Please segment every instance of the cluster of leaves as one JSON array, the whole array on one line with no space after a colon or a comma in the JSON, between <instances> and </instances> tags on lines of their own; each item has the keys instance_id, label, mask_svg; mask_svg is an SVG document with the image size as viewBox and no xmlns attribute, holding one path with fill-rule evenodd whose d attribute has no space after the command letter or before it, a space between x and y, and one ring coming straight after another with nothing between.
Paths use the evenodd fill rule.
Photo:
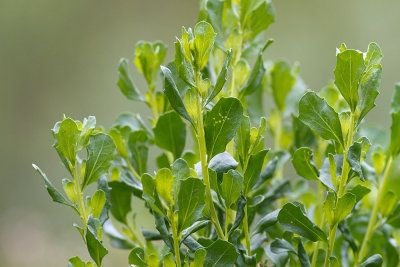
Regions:
<instances>
[{"instance_id":1,"label":"cluster of leaves","mask_svg":"<svg viewBox=\"0 0 400 267\"><path fill-rule=\"evenodd\" d=\"M136 45L134 62L139 72L143 74L148 87L144 95L132 80L127 59L120 60L118 87L128 99L146 104L153 113L148 123L136 114L124 113L119 116L110 130L96 129L94 116L79 122L66 117L53 128L54 147L72 178L61 180L66 197L57 190L38 167L34 166L43 178L48 192L54 201L71 207L80 217L83 226L74 225L82 236L93 262L84 262L77 256L69 260L70 267L102 266L102 259L108 252L102 241L103 232L108 237L112 246L130 250L128 261L133 266L349 266L399 266L399 251L400 203L396 194L386 188L394 161L400 152L400 85L396 86L391 108L392 122L390 143L387 147L377 138L382 132L362 126L364 118L374 106L380 84L382 54L378 45L371 42L366 52L349 49L344 45L337 49L337 62L333 81L318 93L307 91L297 65L293 66L284 61L264 61L263 53L273 41L265 39L265 32L275 19L275 10L268 0L208 0L202 2L199 21L194 28L182 29L182 37L176 39L174 61L162 66L168 49L160 42L140 42ZM136 213L132 207L132 201L143 203L154 219L154 227L137 229L135 221ZM264 111L264 96L270 97L275 105ZM149 150L161 153L155 157L155 164L148 164ZM97 190L92 195L85 190L89 185L97 182ZM294 177L286 170L290 161L299 177ZM273 148L266 149L266 137L269 130ZM186 139L191 141L193 150L186 150ZM158 86L159 72L163 82Z\"/></svg>"}]
</instances>

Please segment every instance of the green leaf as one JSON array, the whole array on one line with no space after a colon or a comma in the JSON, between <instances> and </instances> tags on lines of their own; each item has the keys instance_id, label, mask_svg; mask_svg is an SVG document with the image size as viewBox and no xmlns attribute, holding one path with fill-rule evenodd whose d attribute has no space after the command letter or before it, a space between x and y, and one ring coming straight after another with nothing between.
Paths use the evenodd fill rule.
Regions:
<instances>
[{"instance_id":1,"label":"green leaf","mask_svg":"<svg viewBox=\"0 0 400 267\"><path fill-rule=\"evenodd\" d=\"M268 150L263 150L255 154L251 155L245 172L244 175L244 179L243 194L246 196L253 187L257 182L257 180L260 176L260 173L262 169L265 157L268 152Z\"/></svg>"},{"instance_id":2,"label":"green leaf","mask_svg":"<svg viewBox=\"0 0 400 267\"><path fill-rule=\"evenodd\" d=\"M358 202L366 195L372 190L367 187L359 184L349 190L349 192L355 195L356 197L356 202Z\"/></svg>"},{"instance_id":3,"label":"green leaf","mask_svg":"<svg viewBox=\"0 0 400 267\"><path fill-rule=\"evenodd\" d=\"M262 84L265 72L264 62L262 58L262 51L260 51L256 61L247 81L246 82L239 91L239 97L241 100L245 96L250 95L257 91L262 91Z\"/></svg>"},{"instance_id":4,"label":"green leaf","mask_svg":"<svg viewBox=\"0 0 400 267\"><path fill-rule=\"evenodd\" d=\"M93 217L98 218L99 218L103 208L106 202L106 199L105 192L101 190L97 190L93 195L91 201L91 206Z\"/></svg>"},{"instance_id":5,"label":"green leaf","mask_svg":"<svg viewBox=\"0 0 400 267\"><path fill-rule=\"evenodd\" d=\"M229 208L240 196L243 186L243 179L242 175L238 172L234 170L230 170L228 173L224 173L223 176L223 180L221 184L221 194L225 201L225 205Z\"/></svg>"},{"instance_id":6,"label":"green leaf","mask_svg":"<svg viewBox=\"0 0 400 267\"><path fill-rule=\"evenodd\" d=\"M280 210L276 210L274 211L269 213L260 219L258 221L254 228L254 233L253 231L252 235L258 234L262 232L266 231L266 229L276 224L278 220L278 217Z\"/></svg>"},{"instance_id":7,"label":"green leaf","mask_svg":"<svg viewBox=\"0 0 400 267\"><path fill-rule=\"evenodd\" d=\"M215 170L214 171L218 174L222 174L227 172L230 170L234 169L238 166L238 162L227 152L225 151L214 156L210 161L208 165L209 169Z\"/></svg>"},{"instance_id":8,"label":"green leaf","mask_svg":"<svg viewBox=\"0 0 400 267\"><path fill-rule=\"evenodd\" d=\"M155 142L157 146L173 153L175 160L181 156L185 146L186 134L186 126L185 124L177 113L173 111L171 111L161 115L157 121L156 125L154 129Z\"/></svg>"},{"instance_id":9,"label":"green leaf","mask_svg":"<svg viewBox=\"0 0 400 267\"><path fill-rule=\"evenodd\" d=\"M313 92L307 92L301 99L299 103L299 119L305 124L309 127L320 136L324 139L329 140L334 140L343 146L344 145L343 140L341 124L338 115L334 109L327 104L326 100L319 97Z\"/></svg>"},{"instance_id":10,"label":"green leaf","mask_svg":"<svg viewBox=\"0 0 400 267\"><path fill-rule=\"evenodd\" d=\"M365 181L361 167L361 156L363 144L362 140L361 142L354 142L349 148L347 154L347 160L350 166L352 171L356 173L362 181Z\"/></svg>"},{"instance_id":11,"label":"green leaf","mask_svg":"<svg viewBox=\"0 0 400 267\"><path fill-rule=\"evenodd\" d=\"M311 147L316 141L316 137L309 127L307 126L295 116L292 116L292 124L294 135L294 139L293 143L295 148L307 147Z\"/></svg>"},{"instance_id":12,"label":"green leaf","mask_svg":"<svg viewBox=\"0 0 400 267\"><path fill-rule=\"evenodd\" d=\"M361 121L370 110L376 106L374 102L379 93L379 88L381 79L382 69L380 62L381 62L383 56L380 47L375 43L370 43L364 60L365 62L366 68L361 78L361 82L360 87L361 87L360 112L359 121Z\"/></svg>"},{"instance_id":13,"label":"green leaf","mask_svg":"<svg viewBox=\"0 0 400 267\"><path fill-rule=\"evenodd\" d=\"M378 267L382 266L383 260L381 255L377 254L374 255L370 257L365 261L359 265L357 266L360 267Z\"/></svg>"},{"instance_id":14,"label":"green leaf","mask_svg":"<svg viewBox=\"0 0 400 267\"><path fill-rule=\"evenodd\" d=\"M201 216L202 211L205 205L205 187L203 183L200 179L196 178L188 178L181 181L180 189L178 195L178 232L182 232L182 231L190 226L198 220Z\"/></svg>"},{"instance_id":15,"label":"green leaf","mask_svg":"<svg viewBox=\"0 0 400 267\"><path fill-rule=\"evenodd\" d=\"M97 238L97 233L95 232L90 228L86 231L86 238L88 251L90 256L96 264L98 267L102 266L102 260L104 256L108 254L108 251Z\"/></svg>"},{"instance_id":16,"label":"green leaf","mask_svg":"<svg viewBox=\"0 0 400 267\"><path fill-rule=\"evenodd\" d=\"M335 222L335 213L334 215L335 209L335 205L336 207L335 200L335 195L334 193L329 191L327 194L327 196L323 204L324 213L328 222L330 228L332 228L334 226Z\"/></svg>"},{"instance_id":17,"label":"green leaf","mask_svg":"<svg viewBox=\"0 0 400 267\"><path fill-rule=\"evenodd\" d=\"M89 144L87 148L88 159L86 163L85 174L82 184L82 188L84 188L88 185L96 181L103 175L107 173L111 165L111 161L114 157L114 153L116 148L112 139L110 136L102 133L99 133L94 135L90 136L90 140Z\"/></svg>"},{"instance_id":18,"label":"green leaf","mask_svg":"<svg viewBox=\"0 0 400 267\"><path fill-rule=\"evenodd\" d=\"M145 257L145 253L143 249L139 247L136 247L130 252L129 257L129 264L138 266L139 267L148 267Z\"/></svg>"},{"instance_id":19,"label":"green leaf","mask_svg":"<svg viewBox=\"0 0 400 267\"><path fill-rule=\"evenodd\" d=\"M230 243L226 241L218 239L209 246L206 249L207 252L204 263L204 267L232 267L232 266L235 262L239 254L236 251L235 247Z\"/></svg>"},{"instance_id":20,"label":"green leaf","mask_svg":"<svg viewBox=\"0 0 400 267\"><path fill-rule=\"evenodd\" d=\"M334 213L335 215L334 224L343 221L351 212L353 208L356 203L356 197L353 193L348 192L338 199Z\"/></svg>"},{"instance_id":21,"label":"green leaf","mask_svg":"<svg viewBox=\"0 0 400 267\"><path fill-rule=\"evenodd\" d=\"M176 69L177 73L178 72L179 76L184 82L192 87L195 87L194 76L194 71L192 66L188 59L186 57L183 48L182 43L178 38L175 42L175 57L174 61ZM180 92L183 91L179 87L178 81L176 81L177 88ZM171 73L173 73L173 69L170 69Z\"/></svg>"},{"instance_id":22,"label":"green leaf","mask_svg":"<svg viewBox=\"0 0 400 267\"><path fill-rule=\"evenodd\" d=\"M173 109L181 116L187 120L195 127L191 118L187 111L187 110L180 96L179 92L177 88L171 72L167 67L161 66L161 70L164 76L164 92L168 99Z\"/></svg>"},{"instance_id":23,"label":"green leaf","mask_svg":"<svg viewBox=\"0 0 400 267\"><path fill-rule=\"evenodd\" d=\"M69 259L69 267L84 267L86 266L85 262L81 260L78 256L76 256Z\"/></svg>"},{"instance_id":24,"label":"green leaf","mask_svg":"<svg viewBox=\"0 0 400 267\"><path fill-rule=\"evenodd\" d=\"M69 206L75 210L77 213L77 209L75 205L70 201L63 196L54 186L48 179L45 173L43 173L39 167L34 164L32 164L33 168L41 175L44 181L45 185L46 188L53 201L55 202Z\"/></svg>"},{"instance_id":25,"label":"green leaf","mask_svg":"<svg viewBox=\"0 0 400 267\"><path fill-rule=\"evenodd\" d=\"M77 144L80 132L76 123L76 122L69 118L65 118L59 126L57 130L53 130L55 137L55 141L54 146L56 150L61 152L63 156L67 159L72 166L75 166L76 162Z\"/></svg>"},{"instance_id":26,"label":"green leaf","mask_svg":"<svg viewBox=\"0 0 400 267\"><path fill-rule=\"evenodd\" d=\"M384 195L379 208L379 212L380 212L382 217L384 218L388 217L394 208L398 201L398 199L396 195L393 191L387 191Z\"/></svg>"},{"instance_id":27,"label":"green leaf","mask_svg":"<svg viewBox=\"0 0 400 267\"><path fill-rule=\"evenodd\" d=\"M137 131L131 132L129 135L128 142L128 146L131 153L131 157L130 160L132 164L134 169L138 172L139 176L146 172L147 168L148 150L149 150L148 145L148 141L149 143L147 132L143 130L139 130Z\"/></svg>"},{"instance_id":28,"label":"green leaf","mask_svg":"<svg viewBox=\"0 0 400 267\"><path fill-rule=\"evenodd\" d=\"M248 116L244 115L243 116L240 126L235 137L236 150L242 167L244 167L244 162L247 162L248 152L250 148L250 120Z\"/></svg>"},{"instance_id":29,"label":"green leaf","mask_svg":"<svg viewBox=\"0 0 400 267\"><path fill-rule=\"evenodd\" d=\"M223 88L227 80L228 76L228 70L231 64L232 58L232 51L231 49L227 51L227 53L224 64L219 74L215 85L213 90L209 96L207 98L205 102L205 106L206 105L216 97Z\"/></svg>"},{"instance_id":30,"label":"green leaf","mask_svg":"<svg viewBox=\"0 0 400 267\"><path fill-rule=\"evenodd\" d=\"M229 236L231 236L234 231L239 227L243 220L245 216L245 210L247 202L246 198L242 195L241 195L236 202L236 216L232 226L229 230L228 235Z\"/></svg>"},{"instance_id":31,"label":"green leaf","mask_svg":"<svg viewBox=\"0 0 400 267\"><path fill-rule=\"evenodd\" d=\"M163 259L163 263L164 265L162 266L167 267L176 267L176 265L173 259L173 253L168 253L170 254L165 255Z\"/></svg>"},{"instance_id":32,"label":"green leaf","mask_svg":"<svg viewBox=\"0 0 400 267\"><path fill-rule=\"evenodd\" d=\"M391 129L390 145L389 148L390 152L393 157L397 157L400 152L400 138L397 137L400 135L400 83L399 83L395 85L395 89L392 100L391 111L392 122Z\"/></svg>"},{"instance_id":33,"label":"green leaf","mask_svg":"<svg viewBox=\"0 0 400 267\"><path fill-rule=\"evenodd\" d=\"M216 35L210 23L203 21L199 21L196 25L194 29L194 36L195 34L194 43L194 49L195 53L194 58L194 62L198 70L200 70L207 64L210 53L213 48Z\"/></svg>"},{"instance_id":34,"label":"green leaf","mask_svg":"<svg viewBox=\"0 0 400 267\"><path fill-rule=\"evenodd\" d=\"M297 174L308 180L318 180L319 175L319 171L314 161L312 151L309 147L303 147L296 150L293 155L292 162Z\"/></svg>"},{"instance_id":35,"label":"green leaf","mask_svg":"<svg viewBox=\"0 0 400 267\"><path fill-rule=\"evenodd\" d=\"M267 1L255 1L256 3L261 2L261 4L254 8L251 12L246 18L247 18L247 23L245 24L247 33L251 39L255 37L260 33L263 31L267 30L270 25L275 21L275 10L271 2Z\"/></svg>"},{"instance_id":36,"label":"green leaf","mask_svg":"<svg viewBox=\"0 0 400 267\"><path fill-rule=\"evenodd\" d=\"M212 110L206 113L205 122L205 136L206 140L207 152L209 159L213 158L215 155L225 151L226 146L231 140L235 135L240 125L242 117L243 111L242 105L238 99L234 98L221 98L213 108Z\"/></svg>"},{"instance_id":37,"label":"green leaf","mask_svg":"<svg viewBox=\"0 0 400 267\"><path fill-rule=\"evenodd\" d=\"M207 253L205 249L199 249L195 251L194 260L191 264L190 262L190 267L203 267L206 256Z\"/></svg>"},{"instance_id":38,"label":"green leaf","mask_svg":"<svg viewBox=\"0 0 400 267\"><path fill-rule=\"evenodd\" d=\"M301 267L311 267L310 261L306 251L302 243L301 239L299 239L297 254L301 265Z\"/></svg>"},{"instance_id":39,"label":"green leaf","mask_svg":"<svg viewBox=\"0 0 400 267\"><path fill-rule=\"evenodd\" d=\"M398 202L390 214L387 218L386 223L396 228L400 228L400 202Z\"/></svg>"},{"instance_id":40,"label":"green leaf","mask_svg":"<svg viewBox=\"0 0 400 267\"><path fill-rule=\"evenodd\" d=\"M186 238L190 236L192 234L198 231L206 226L210 224L211 221L209 220L202 220L194 223L189 227L182 231L182 235L181 242L184 242Z\"/></svg>"},{"instance_id":41,"label":"green leaf","mask_svg":"<svg viewBox=\"0 0 400 267\"><path fill-rule=\"evenodd\" d=\"M271 244L271 251L274 253L278 254L282 253L289 252L296 254L297 254L296 250L293 247L289 242L284 239L275 239Z\"/></svg>"},{"instance_id":42,"label":"green leaf","mask_svg":"<svg viewBox=\"0 0 400 267\"><path fill-rule=\"evenodd\" d=\"M120 131L116 128L113 128L109 130L108 134L112 139L116 147L117 151L117 155L118 155L124 158L128 158L128 153L127 151L125 142L122 136Z\"/></svg>"},{"instance_id":43,"label":"green leaf","mask_svg":"<svg viewBox=\"0 0 400 267\"><path fill-rule=\"evenodd\" d=\"M145 102L146 100L141 94L134 83L129 73L128 60L124 58L122 58L119 63L118 69L119 73L119 79L117 83L117 84L121 91L128 99L136 101Z\"/></svg>"},{"instance_id":44,"label":"green leaf","mask_svg":"<svg viewBox=\"0 0 400 267\"><path fill-rule=\"evenodd\" d=\"M148 174L143 174L141 178L141 182L143 187L143 193L142 197L153 210L158 213L164 215L165 213L164 209L157 194L156 189L156 183L152 176Z\"/></svg>"},{"instance_id":45,"label":"green leaf","mask_svg":"<svg viewBox=\"0 0 400 267\"><path fill-rule=\"evenodd\" d=\"M63 187L64 191L66 194L69 200L70 200L75 204L76 204L78 200L76 192L75 183L71 181L68 179L63 179L62 182Z\"/></svg>"},{"instance_id":46,"label":"green leaf","mask_svg":"<svg viewBox=\"0 0 400 267\"><path fill-rule=\"evenodd\" d=\"M175 178L172 173L170 169L166 168L163 168L158 171L155 177L155 181L157 193L163 198L165 202L169 205L173 204L172 190Z\"/></svg>"},{"instance_id":47,"label":"green leaf","mask_svg":"<svg viewBox=\"0 0 400 267\"><path fill-rule=\"evenodd\" d=\"M335 77L335 83L343 97L349 105L352 112L355 112L359 98L358 94L358 90L360 83L361 77L366 67L364 62L363 55L361 52L354 50L345 50L337 54L337 62L336 67L334 71Z\"/></svg>"},{"instance_id":48,"label":"green leaf","mask_svg":"<svg viewBox=\"0 0 400 267\"><path fill-rule=\"evenodd\" d=\"M288 94L292 89L294 85L296 80L293 74L292 75L292 70L290 66L287 62L283 61L277 61L274 65L271 71L271 86L274 99L275 103L277 106L278 110L283 111L285 107L285 101Z\"/></svg>"},{"instance_id":49,"label":"green leaf","mask_svg":"<svg viewBox=\"0 0 400 267\"><path fill-rule=\"evenodd\" d=\"M302 236L314 242L319 241L317 240L327 241L327 237L324 231L315 225L305 214L302 208L299 204L288 203L283 206L278 215L278 220L283 228L284 230L292 232Z\"/></svg>"},{"instance_id":50,"label":"green leaf","mask_svg":"<svg viewBox=\"0 0 400 267\"><path fill-rule=\"evenodd\" d=\"M167 47L161 42L156 42L152 43L143 41L139 41L136 45L135 50L135 63L138 69L144 76L146 80L149 85L153 84L157 74L159 70L159 67L162 63L166 55L167 51Z\"/></svg>"},{"instance_id":51,"label":"green leaf","mask_svg":"<svg viewBox=\"0 0 400 267\"><path fill-rule=\"evenodd\" d=\"M117 181L108 182L111 189L110 193L111 208L110 210L115 219L122 223L127 223L127 215L131 210L131 200L132 192L129 186L128 186L123 182Z\"/></svg>"}]
</instances>

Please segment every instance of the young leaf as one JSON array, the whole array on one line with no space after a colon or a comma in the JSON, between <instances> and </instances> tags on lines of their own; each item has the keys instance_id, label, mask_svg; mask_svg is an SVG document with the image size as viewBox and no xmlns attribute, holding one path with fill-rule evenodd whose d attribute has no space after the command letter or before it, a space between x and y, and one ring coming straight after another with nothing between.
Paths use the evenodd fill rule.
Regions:
<instances>
[{"instance_id":1,"label":"young leaf","mask_svg":"<svg viewBox=\"0 0 400 267\"><path fill-rule=\"evenodd\" d=\"M382 59L382 53L380 47L375 43L370 43L364 60L366 65L366 68L361 78L360 85L361 88L360 111L359 121L363 119L370 110L376 106L374 102L379 93L379 88L381 79L382 69L380 63Z\"/></svg>"},{"instance_id":2,"label":"young leaf","mask_svg":"<svg viewBox=\"0 0 400 267\"><path fill-rule=\"evenodd\" d=\"M187 120L194 126L193 122L190 116L187 111L185 106L180 96L179 92L173 79L173 77L171 71L167 68L163 66L161 66L161 70L164 76L164 92L174 110L181 116Z\"/></svg>"},{"instance_id":3,"label":"young leaf","mask_svg":"<svg viewBox=\"0 0 400 267\"><path fill-rule=\"evenodd\" d=\"M323 231L318 227L307 217L299 204L287 203L281 209L278 216L278 220L283 228L287 231L293 232L306 238L314 242L319 241L317 240L327 241L327 237L324 231Z\"/></svg>"},{"instance_id":4,"label":"young leaf","mask_svg":"<svg viewBox=\"0 0 400 267\"><path fill-rule=\"evenodd\" d=\"M130 160L133 166L133 167L137 172L140 175L146 172L147 168L148 150L149 150L148 145L148 136L146 131L142 130L138 130L138 131L131 132L129 135L128 142L128 147L131 153L131 157Z\"/></svg>"},{"instance_id":5,"label":"young leaf","mask_svg":"<svg viewBox=\"0 0 400 267\"><path fill-rule=\"evenodd\" d=\"M207 253L205 249L199 249L195 251L194 260L191 264L190 262L190 267L203 267L204 265L205 258Z\"/></svg>"},{"instance_id":6,"label":"young leaf","mask_svg":"<svg viewBox=\"0 0 400 267\"><path fill-rule=\"evenodd\" d=\"M177 113L173 111L171 111L161 115L158 120L154 129L155 142L157 146L161 148L169 151L173 153L175 160L181 156L185 146L186 134L186 126L185 124Z\"/></svg>"},{"instance_id":7,"label":"young leaf","mask_svg":"<svg viewBox=\"0 0 400 267\"><path fill-rule=\"evenodd\" d=\"M343 140L342 129L339 117L335 110L327 104L326 100L319 97L313 92L307 92L301 99L299 103L299 119L305 124L309 127L315 132L323 138L327 140L334 140L343 146L344 145Z\"/></svg>"},{"instance_id":8,"label":"young leaf","mask_svg":"<svg viewBox=\"0 0 400 267\"><path fill-rule=\"evenodd\" d=\"M287 62L283 61L277 61L273 67L271 71L271 86L274 99L275 103L277 106L278 110L283 111L285 107L285 103L286 97L291 90L295 83L295 78L293 74L290 66Z\"/></svg>"},{"instance_id":9,"label":"young leaf","mask_svg":"<svg viewBox=\"0 0 400 267\"><path fill-rule=\"evenodd\" d=\"M227 145L235 135L240 125L242 117L243 111L242 105L238 99L234 98L221 98L211 111L206 114L205 121L205 136L206 140L207 152L209 159L213 158L215 155L220 153L224 151Z\"/></svg>"},{"instance_id":10,"label":"young leaf","mask_svg":"<svg viewBox=\"0 0 400 267\"><path fill-rule=\"evenodd\" d=\"M263 150L259 152L250 156L249 162L245 172L244 175L244 181L243 192L244 196L247 196L247 194L253 187L257 182L257 178L259 178L260 173L262 169L265 157L268 152L268 150Z\"/></svg>"},{"instance_id":11,"label":"young leaf","mask_svg":"<svg viewBox=\"0 0 400 267\"><path fill-rule=\"evenodd\" d=\"M190 226L198 220L201 216L202 211L205 205L205 187L201 180L197 178L187 178L181 182L180 189L178 195L178 231L180 232Z\"/></svg>"},{"instance_id":12,"label":"young leaf","mask_svg":"<svg viewBox=\"0 0 400 267\"><path fill-rule=\"evenodd\" d=\"M169 205L173 204L172 190L175 178L172 174L172 172L167 168L163 168L165 169L160 169L157 173L155 177L155 181L157 193L161 196L164 201Z\"/></svg>"},{"instance_id":13,"label":"young leaf","mask_svg":"<svg viewBox=\"0 0 400 267\"><path fill-rule=\"evenodd\" d=\"M228 173L224 173L223 176L223 180L221 184L221 194L225 201L225 205L229 208L240 196L243 186L243 178L240 173L234 170L230 170Z\"/></svg>"},{"instance_id":14,"label":"young leaf","mask_svg":"<svg viewBox=\"0 0 400 267\"><path fill-rule=\"evenodd\" d=\"M314 180L318 180L319 174L318 168L317 168L313 158L312 150L307 147L303 147L298 149L297 149L293 155L292 162L297 174L305 178L305 179Z\"/></svg>"},{"instance_id":15,"label":"young leaf","mask_svg":"<svg viewBox=\"0 0 400 267\"><path fill-rule=\"evenodd\" d=\"M213 48L214 43L216 35L210 23L203 21L199 21L196 25L194 29L194 36L195 34L194 43L195 54L194 56L195 62L194 60L196 66L199 71L207 64L210 53Z\"/></svg>"},{"instance_id":16,"label":"young leaf","mask_svg":"<svg viewBox=\"0 0 400 267\"><path fill-rule=\"evenodd\" d=\"M69 161L73 167L76 163L77 144L80 132L76 123L76 122L69 118L65 118L61 123L56 131L54 131L55 137L55 142L54 146L56 150L61 152L65 158Z\"/></svg>"},{"instance_id":17,"label":"young leaf","mask_svg":"<svg viewBox=\"0 0 400 267\"><path fill-rule=\"evenodd\" d=\"M118 69L119 73L119 79L117 83L117 84L121 91L127 98L131 100L143 102L146 101L144 97L141 94L134 83L129 73L128 63L128 59L122 58L119 63Z\"/></svg>"},{"instance_id":18,"label":"young leaf","mask_svg":"<svg viewBox=\"0 0 400 267\"><path fill-rule=\"evenodd\" d=\"M42 172L40 168L34 164L32 164L33 168L41 175L44 181L45 185L46 188L53 201L55 202L69 206L75 210L76 211L77 211L76 206L70 201L63 196L53 185L48 179L46 175Z\"/></svg>"},{"instance_id":19,"label":"young leaf","mask_svg":"<svg viewBox=\"0 0 400 267\"><path fill-rule=\"evenodd\" d=\"M69 267L86 267L86 266L85 262L81 260L78 256L76 256L69 259Z\"/></svg>"},{"instance_id":20,"label":"young leaf","mask_svg":"<svg viewBox=\"0 0 400 267\"><path fill-rule=\"evenodd\" d=\"M261 91L262 83L264 77L265 71L264 62L262 58L262 51L260 51L256 61L247 81L246 82L239 91L239 97L241 100L245 96L250 95L257 91Z\"/></svg>"},{"instance_id":21,"label":"young leaf","mask_svg":"<svg viewBox=\"0 0 400 267\"><path fill-rule=\"evenodd\" d=\"M275 10L271 2L267 1L263 1L258 5L252 6L255 7L247 17L246 15L246 21L245 26L247 31L249 32L250 38L254 38L263 31L267 30L270 25L275 21ZM257 3L261 1L255 2Z\"/></svg>"},{"instance_id":22,"label":"young leaf","mask_svg":"<svg viewBox=\"0 0 400 267\"><path fill-rule=\"evenodd\" d=\"M85 175L82 184L82 188L84 188L88 185L96 181L103 175L107 173L111 165L111 161L114 157L114 152L116 148L112 139L109 135L98 133L98 134L90 136L90 141L87 147L88 159L86 163Z\"/></svg>"},{"instance_id":23,"label":"young leaf","mask_svg":"<svg viewBox=\"0 0 400 267\"><path fill-rule=\"evenodd\" d=\"M230 243L226 241L219 239L206 248L207 252L204 263L204 267L216 267L214 266L223 267L232 267L232 266L235 262L239 254L236 251L235 247Z\"/></svg>"},{"instance_id":24,"label":"young leaf","mask_svg":"<svg viewBox=\"0 0 400 267\"><path fill-rule=\"evenodd\" d=\"M175 66L180 78L188 85L192 87L195 87L194 76L194 71L192 66L188 59L186 58L182 45L182 43L178 38L175 42L175 58L174 60ZM176 82L177 88L181 93L183 91L182 90L179 86L178 82ZM171 72L172 73L173 73L173 69L169 68Z\"/></svg>"},{"instance_id":25,"label":"young leaf","mask_svg":"<svg viewBox=\"0 0 400 267\"><path fill-rule=\"evenodd\" d=\"M244 162L247 161L248 153L251 144L250 143L250 120L248 116L244 115L243 116L241 123L234 140L236 145L237 151L238 156L242 167L244 167Z\"/></svg>"},{"instance_id":26,"label":"young leaf","mask_svg":"<svg viewBox=\"0 0 400 267\"><path fill-rule=\"evenodd\" d=\"M106 197L105 192L101 190L97 190L93 195L91 200L91 204L92 212L94 218L99 218L104 206L106 202Z\"/></svg>"},{"instance_id":27,"label":"young leaf","mask_svg":"<svg viewBox=\"0 0 400 267\"><path fill-rule=\"evenodd\" d=\"M351 212L353 208L356 203L356 197L352 193L348 192L346 194L339 198L338 199L334 213L335 215L334 224L343 221Z\"/></svg>"},{"instance_id":28,"label":"young leaf","mask_svg":"<svg viewBox=\"0 0 400 267\"><path fill-rule=\"evenodd\" d=\"M362 53L358 51L354 50L346 50L337 54L337 62L336 67L334 71L335 77L335 83L343 97L349 105L352 112L356 111L357 104L359 99L358 92L361 77L365 69L365 65Z\"/></svg>"},{"instance_id":29,"label":"young leaf","mask_svg":"<svg viewBox=\"0 0 400 267\"><path fill-rule=\"evenodd\" d=\"M350 166L352 171L356 173L362 181L366 181L365 180L362 170L361 163L362 152L365 141L369 143L368 139L364 138L366 139L359 141L361 142L354 142L350 147L348 150L347 156L347 160Z\"/></svg>"}]
</instances>

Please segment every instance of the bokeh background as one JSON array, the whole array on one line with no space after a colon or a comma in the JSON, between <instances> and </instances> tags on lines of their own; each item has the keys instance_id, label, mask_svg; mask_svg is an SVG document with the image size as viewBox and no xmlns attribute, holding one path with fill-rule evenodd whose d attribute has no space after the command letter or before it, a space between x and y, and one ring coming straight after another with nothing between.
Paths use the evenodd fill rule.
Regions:
<instances>
[{"instance_id":1,"label":"bokeh background","mask_svg":"<svg viewBox=\"0 0 400 267\"><path fill-rule=\"evenodd\" d=\"M50 129L64 114L79 120L88 115L96 115L98 124L109 128L117 115L123 111L141 112L144 118L149 114L145 106L126 100L116 86L118 61L122 57L133 58L134 44L139 40L162 40L172 49L175 36L180 35L181 26L192 27L197 20L198 0L68 0L0 0L0 206L0 265L5 267L12 266L66 266L69 256L79 255L87 259L81 238L71 224L79 220L68 208L51 202L40 178L31 167L31 163L37 163L60 189L61 181L67 174L62 167L52 146L53 141ZM333 1L304 0L300 1L275 1L278 21L271 26L268 35L277 41L266 51L265 58L273 59L284 58L292 63L297 61L301 62L301 74L310 89L319 90L332 78L335 64L335 48L345 41L350 48L366 50L369 42L374 41L380 45L384 54L381 93L377 101L377 108L368 115L367 122L379 125L387 129L390 125L389 108L394 83L400 80L400 0L339 0ZM111 256L105 257L105 266L127 266L127 251L112 250ZM138 214L138 225L154 223L149 218ZM139 87L144 87L144 81L135 69L134 77ZM169 51L167 59L172 60L173 51Z\"/></svg>"}]
</instances>

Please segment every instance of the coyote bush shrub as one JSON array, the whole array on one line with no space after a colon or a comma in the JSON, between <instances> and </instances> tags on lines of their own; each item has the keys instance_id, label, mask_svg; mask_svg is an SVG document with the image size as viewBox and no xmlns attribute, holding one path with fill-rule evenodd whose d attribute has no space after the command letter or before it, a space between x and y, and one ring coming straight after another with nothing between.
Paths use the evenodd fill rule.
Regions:
<instances>
[{"instance_id":1,"label":"coyote bush shrub","mask_svg":"<svg viewBox=\"0 0 400 267\"><path fill-rule=\"evenodd\" d=\"M37 165L33 166L40 174L53 201L69 206L80 218L81 224L73 224L82 237L92 261L85 262L76 256L69 259L69 267L101 266L110 245L131 251L125 262L135 266L341 266L399 266L400 201L387 185L394 162L400 152L400 84L395 87L391 110L392 123L388 147L376 137L383 134L363 125L364 119L374 107L380 84L382 52L377 43L370 43L364 52L347 48L343 43L337 50L333 81L317 93L307 89L299 73L299 68L284 61L267 61L263 54L274 41L265 39L266 31L275 19L275 10L271 2L264 0L202 0L198 23L193 28L182 28L182 34L171 47L176 51L173 62L164 62L168 47L161 42L140 42L136 45L133 63L147 82L147 90L138 89L131 77L132 64L126 59L120 60L118 87L129 100L146 104L153 114L150 119L142 119L139 114L122 113L108 130L96 127L96 120L92 115L81 122L65 117L52 128L55 149L71 178L60 181L65 193L59 192ZM132 201L143 203L154 219L153 227L137 229L134 216L141 216L131 206ZM263 101L268 96L274 106L266 106ZM294 168L296 174L287 168Z\"/></svg>"}]
</instances>

